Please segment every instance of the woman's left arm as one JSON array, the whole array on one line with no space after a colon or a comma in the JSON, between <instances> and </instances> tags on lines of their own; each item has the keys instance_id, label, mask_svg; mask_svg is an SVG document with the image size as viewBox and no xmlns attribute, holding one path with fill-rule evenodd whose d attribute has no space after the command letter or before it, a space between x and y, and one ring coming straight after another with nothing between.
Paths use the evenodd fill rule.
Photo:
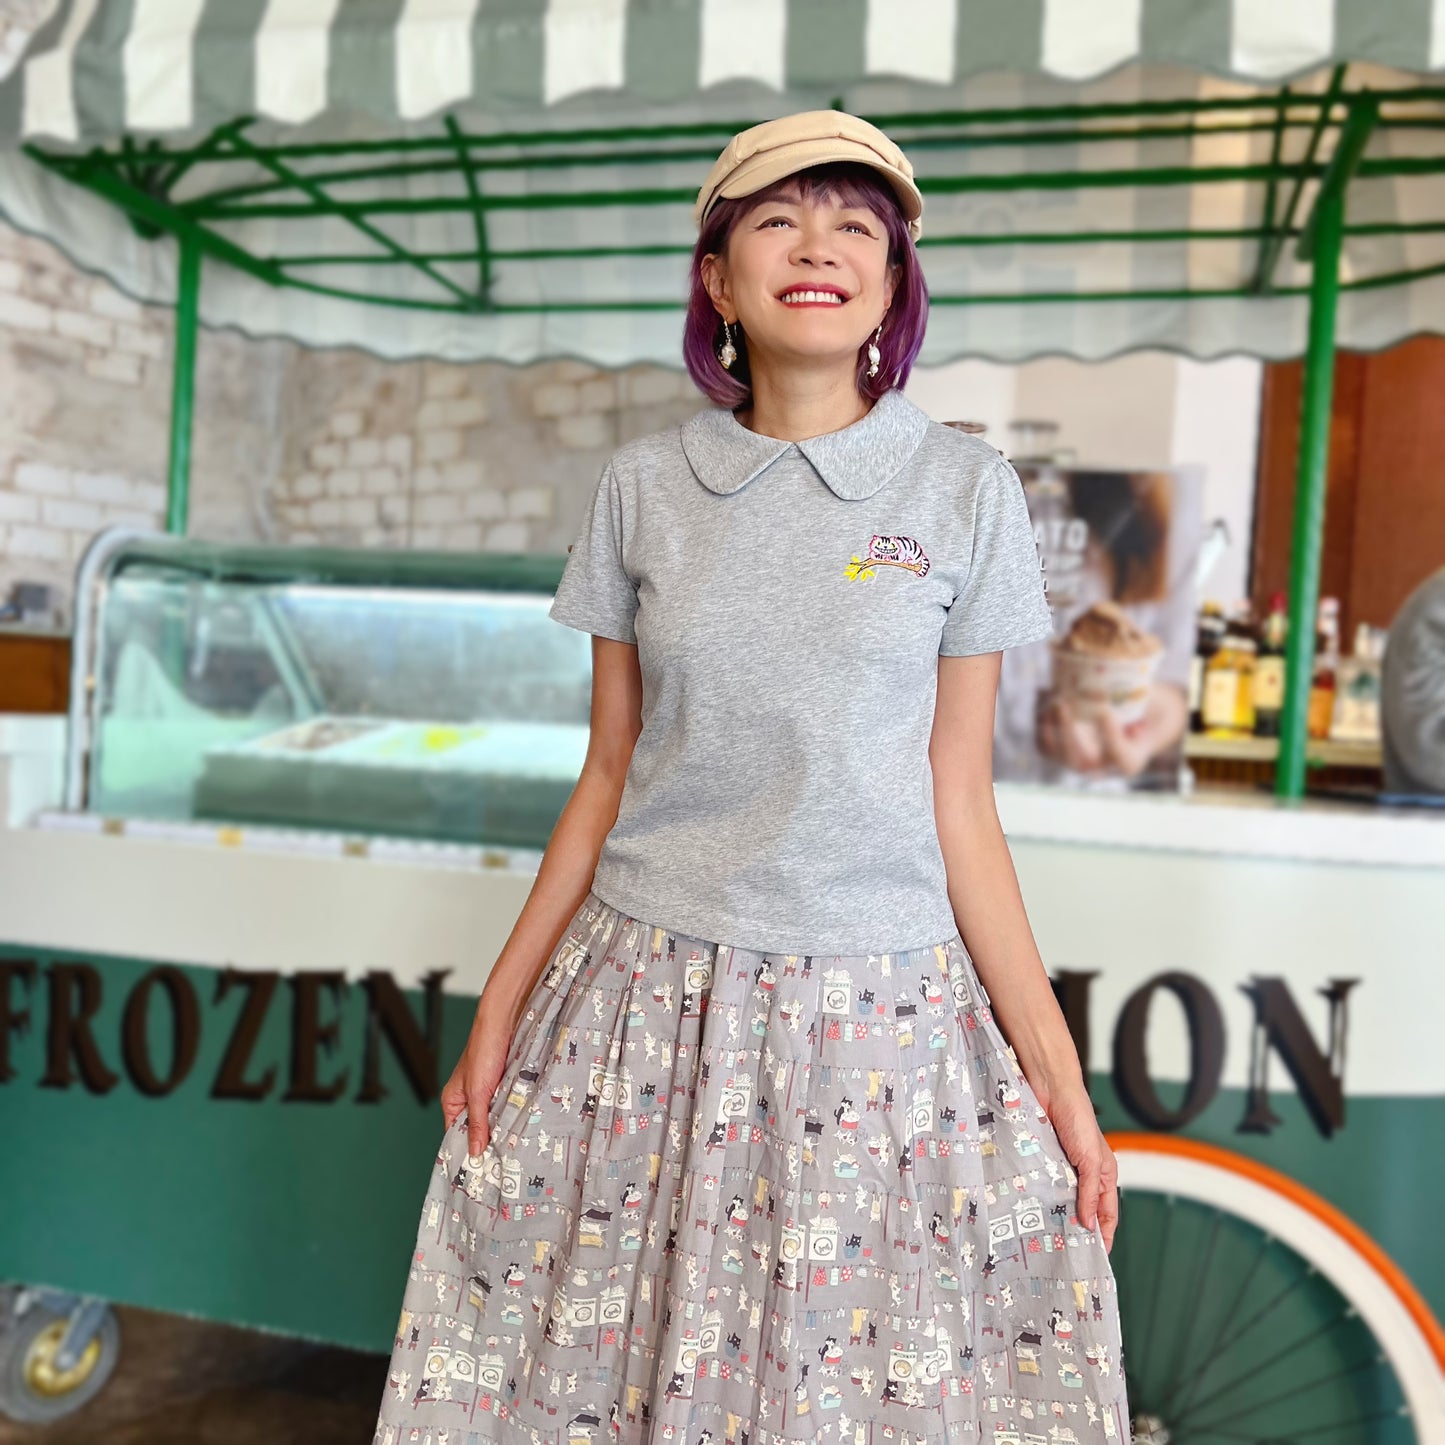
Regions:
<instances>
[{"instance_id":1,"label":"woman's left arm","mask_svg":"<svg viewBox=\"0 0 1445 1445\"><path fill-rule=\"evenodd\" d=\"M997 813L992 778L993 724L1002 653L994 652L963 656L939 655L936 711L929 748L937 829L947 874L949 895L961 937L988 994L997 1021L1079 1177L1078 1218L1088 1228L1098 1227L1106 1246L1111 1248L1118 1217L1116 1161L1098 1126L1077 1053L1032 934L1011 857Z\"/></svg>"}]
</instances>

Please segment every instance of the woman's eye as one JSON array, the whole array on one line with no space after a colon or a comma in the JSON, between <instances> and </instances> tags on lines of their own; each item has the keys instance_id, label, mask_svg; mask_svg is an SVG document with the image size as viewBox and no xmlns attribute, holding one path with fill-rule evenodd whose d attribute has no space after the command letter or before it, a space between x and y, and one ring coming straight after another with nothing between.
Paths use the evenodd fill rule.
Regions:
<instances>
[{"instance_id":1,"label":"woman's eye","mask_svg":"<svg viewBox=\"0 0 1445 1445\"><path fill-rule=\"evenodd\" d=\"M865 235L871 234L862 223L851 222L844 224L844 229L854 229ZM790 225L792 224L788 218L782 217L774 217L763 223L763 228L768 228L779 222Z\"/></svg>"}]
</instances>

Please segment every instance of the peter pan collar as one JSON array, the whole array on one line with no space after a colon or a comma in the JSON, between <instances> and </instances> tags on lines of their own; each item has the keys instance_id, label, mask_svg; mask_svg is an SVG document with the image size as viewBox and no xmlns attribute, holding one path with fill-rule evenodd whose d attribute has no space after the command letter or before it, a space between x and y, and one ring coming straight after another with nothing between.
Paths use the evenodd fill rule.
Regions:
<instances>
[{"instance_id":1,"label":"peter pan collar","mask_svg":"<svg viewBox=\"0 0 1445 1445\"><path fill-rule=\"evenodd\" d=\"M710 407L693 415L680 426L681 443L688 462L700 482L715 493L726 495L737 491L795 446L840 499L857 500L871 496L901 471L922 442L930 417L894 387L879 397L865 417L845 428L794 443L756 433L743 426L730 410Z\"/></svg>"}]
</instances>

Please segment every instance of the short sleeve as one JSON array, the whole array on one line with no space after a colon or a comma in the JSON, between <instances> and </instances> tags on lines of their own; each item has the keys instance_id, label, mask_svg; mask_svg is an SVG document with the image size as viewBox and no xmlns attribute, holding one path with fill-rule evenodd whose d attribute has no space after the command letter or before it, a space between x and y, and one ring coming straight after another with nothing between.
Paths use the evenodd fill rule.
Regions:
<instances>
[{"instance_id":1,"label":"short sleeve","mask_svg":"<svg viewBox=\"0 0 1445 1445\"><path fill-rule=\"evenodd\" d=\"M939 649L941 655L974 655L1043 640L1052 634L1053 624L1044 584L1042 566L1021 481L1012 466L1000 458L981 479L976 490L971 555L965 581L946 614Z\"/></svg>"},{"instance_id":2,"label":"short sleeve","mask_svg":"<svg viewBox=\"0 0 1445 1445\"><path fill-rule=\"evenodd\" d=\"M620 487L611 462L604 468L560 578L548 616L570 627L620 641L635 643L634 617L638 607L637 588L623 565L623 511Z\"/></svg>"}]
</instances>

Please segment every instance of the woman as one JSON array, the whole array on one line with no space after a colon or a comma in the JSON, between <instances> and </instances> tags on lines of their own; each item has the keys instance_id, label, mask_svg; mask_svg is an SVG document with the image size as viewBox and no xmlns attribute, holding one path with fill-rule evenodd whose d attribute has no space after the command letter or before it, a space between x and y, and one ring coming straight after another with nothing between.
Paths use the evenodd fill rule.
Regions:
<instances>
[{"instance_id":1,"label":"woman","mask_svg":"<svg viewBox=\"0 0 1445 1445\"><path fill-rule=\"evenodd\" d=\"M1074 559L1067 604L1054 592L1052 599L1057 636L1066 636L1076 621L1101 601L1120 605L1134 624L1156 639L1161 649L1141 716L1123 724L1112 709L1086 715L1057 686L1041 695L1021 690L1017 703L1016 735L1020 744L1039 748L1034 771L1044 779L1104 790L1122 790L1152 777L1172 785L1189 719L1189 675L1196 639L1194 587L1170 571L1193 560L1170 558L1171 528L1179 529L1172 517L1177 479L1167 472L1128 472L1095 468L1063 472L1070 516L1078 520L1084 544Z\"/></svg>"},{"instance_id":2,"label":"woman","mask_svg":"<svg viewBox=\"0 0 1445 1445\"><path fill-rule=\"evenodd\" d=\"M1033 940L993 804L989 748L1001 649L1047 635L1050 617L1018 477L988 445L931 420L899 391L921 344L928 300L915 247L923 204L905 156L882 132L853 116L825 110L780 118L734 136L701 189L684 359L714 408L618 449L604 470L553 600L551 617L594 634L590 751L518 922L488 979L466 1049L441 1094L447 1126L419 1229L375 1444L671 1440L732 1445L1027 1438L1126 1441L1129 1433L1110 1248L1117 1218L1116 1170Z\"/></svg>"}]
</instances>

